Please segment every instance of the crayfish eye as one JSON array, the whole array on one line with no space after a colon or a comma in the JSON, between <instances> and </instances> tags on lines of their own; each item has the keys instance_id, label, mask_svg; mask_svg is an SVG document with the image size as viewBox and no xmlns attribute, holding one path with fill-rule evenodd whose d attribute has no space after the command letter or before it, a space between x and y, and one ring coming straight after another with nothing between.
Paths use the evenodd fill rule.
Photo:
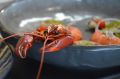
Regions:
<instances>
[{"instance_id":1,"label":"crayfish eye","mask_svg":"<svg viewBox=\"0 0 120 79\"><path fill-rule=\"evenodd\" d=\"M47 35L49 33L46 31L44 31L44 34Z\"/></svg>"},{"instance_id":2,"label":"crayfish eye","mask_svg":"<svg viewBox=\"0 0 120 79\"><path fill-rule=\"evenodd\" d=\"M49 33L46 31L44 31L44 33Z\"/></svg>"}]
</instances>

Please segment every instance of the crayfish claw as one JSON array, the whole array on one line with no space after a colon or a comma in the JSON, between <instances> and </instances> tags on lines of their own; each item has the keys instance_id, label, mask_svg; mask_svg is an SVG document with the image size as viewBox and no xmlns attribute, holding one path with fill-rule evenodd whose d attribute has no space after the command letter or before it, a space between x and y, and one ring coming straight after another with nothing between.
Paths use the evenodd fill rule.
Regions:
<instances>
[{"instance_id":1,"label":"crayfish claw","mask_svg":"<svg viewBox=\"0 0 120 79\"><path fill-rule=\"evenodd\" d=\"M33 38L33 37L29 35L25 35L27 36L22 37L18 42L16 46L16 47L15 51L17 52L15 52L17 56L21 57L22 58L26 58L27 53L28 49L32 46Z\"/></svg>"},{"instance_id":2,"label":"crayfish claw","mask_svg":"<svg viewBox=\"0 0 120 79\"><path fill-rule=\"evenodd\" d=\"M48 43L45 47L45 52L53 52L58 51L70 45L71 44L73 44L73 37L69 36L65 36L67 37L64 37L60 39L58 39L54 41L49 44ZM40 49L43 50L43 48Z\"/></svg>"}]
</instances>

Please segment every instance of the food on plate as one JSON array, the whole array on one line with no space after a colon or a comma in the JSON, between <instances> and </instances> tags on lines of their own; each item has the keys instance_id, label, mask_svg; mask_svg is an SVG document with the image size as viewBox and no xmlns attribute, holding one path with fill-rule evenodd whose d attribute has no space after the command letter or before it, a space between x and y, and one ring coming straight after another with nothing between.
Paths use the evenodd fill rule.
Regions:
<instances>
[{"instance_id":1,"label":"food on plate","mask_svg":"<svg viewBox=\"0 0 120 79\"><path fill-rule=\"evenodd\" d=\"M105 27L102 29L97 28L101 25L98 24L102 24L100 23L97 24L99 25L96 25L95 31L92 35L91 37L91 41L93 41L102 45L116 45L120 44L120 37L119 39L120 35L120 21L117 19L113 19L109 18L111 19L107 18L108 19L103 19L103 20L105 23Z\"/></svg>"}]
</instances>

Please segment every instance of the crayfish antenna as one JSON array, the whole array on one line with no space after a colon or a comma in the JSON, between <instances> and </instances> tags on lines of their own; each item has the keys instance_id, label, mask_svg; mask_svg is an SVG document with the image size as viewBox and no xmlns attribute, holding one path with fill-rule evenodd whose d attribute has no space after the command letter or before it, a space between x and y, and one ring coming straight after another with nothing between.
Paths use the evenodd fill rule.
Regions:
<instances>
[{"instance_id":1,"label":"crayfish antenna","mask_svg":"<svg viewBox=\"0 0 120 79\"><path fill-rule=\"evenodd\" d=\"M48 40L48 38L46 38L45 42L44 40L43 49L41 55L41 61L39 67L39 68L36 79L40 79L40 77L43 65L44 61L45 50L45 46Z\"/></svg>"},{"instance_id":2,"label":"crayfish antenna","mask_svg":"<svg viewBox=\"0 0 120 79\"><path fill-rule=\"evenodd\" d=\"M2 42L10 38L17 36L19 36L19 34L13 34L13 35L0 39L0 42Z\"/></svg>"},{"instance_id":3,"label":"crayfish antenna","mask_svg":"<svg viewBox=\"0 0 120 79\"><path fill-rule=\"evenodd\" d=\"M23 34L24 35L25 34L37 36L37 35L27 32L22 32L24 33L19 33L8 36L4 38L0 39L0 42L2 42L10 38L22 35Z\"/></svg>"}]
</instances>

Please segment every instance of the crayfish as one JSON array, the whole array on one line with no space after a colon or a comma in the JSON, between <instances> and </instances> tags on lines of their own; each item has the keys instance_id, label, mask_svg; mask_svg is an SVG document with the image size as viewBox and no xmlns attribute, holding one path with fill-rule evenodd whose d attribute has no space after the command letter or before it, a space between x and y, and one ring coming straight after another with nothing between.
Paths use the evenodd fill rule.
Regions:
<instances>
[{"instance_id":1,"label":"crayfish","mask_svg":"<svg viewBox=\"0 0 120 79\"><path fill-rule=\"evenodd\" d=\"M0 42L1 42L12 37L18 36L22 34L24 35L21 37L16 45L15 51L16 55L22 58L26 58L26 56L28 52L26 52L30 49L28 48L31 48L33 43L36 42L40 41L44 41L43 48L42 46L40 53L41 51L42 56L41 54L41 61L37 76L37 78L35 79L39 79L40 78L40 74L42 69L44 58L44 54L47 52L53 52L58 51L74 43L74 42L82 39L82 35L79 29L75 27L71 26L57 25L55 25L51 24L47 26L43 25L40 25L40 27L36 29L36 30L32 32L20 33L9 36L0 40Z\"/></svg>"}]
</instances>

